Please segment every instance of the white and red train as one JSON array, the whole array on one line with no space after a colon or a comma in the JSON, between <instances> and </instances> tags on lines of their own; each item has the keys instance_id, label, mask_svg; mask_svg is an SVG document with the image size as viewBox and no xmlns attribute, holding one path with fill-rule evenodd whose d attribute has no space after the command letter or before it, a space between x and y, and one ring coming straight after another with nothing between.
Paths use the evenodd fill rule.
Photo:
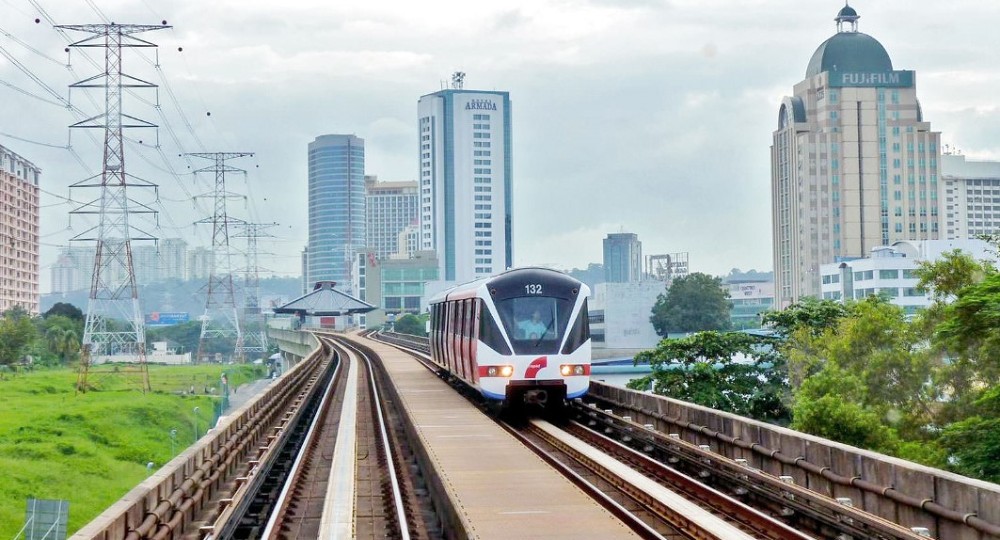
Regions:
<instances>
[{"instance_id":1,"label":"white and red train","mask_svg":"<svg viewBox=\"0 0 1000 540\"><path fill-rule=\"evenodd\" d=\"M497 400L506 406L523 404L562 404L564 400L582 396L588 391L591 366L591 345L587 307L588 286L560 272L542 268L521 268L465 284L443 292L431 299L430 340L433 361L452 375L460 379L490 400Z\"/></svg>"}]
</instances>

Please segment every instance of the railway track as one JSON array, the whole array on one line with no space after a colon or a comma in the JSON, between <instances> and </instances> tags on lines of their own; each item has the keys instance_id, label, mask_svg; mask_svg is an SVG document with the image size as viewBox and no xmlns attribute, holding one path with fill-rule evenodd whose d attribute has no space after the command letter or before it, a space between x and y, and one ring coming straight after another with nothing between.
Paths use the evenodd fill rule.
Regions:
<instances>
[{"instance_id":1,"label":"railway track","mask_svg":"<svg viewBox=\"0 0 1000 540\"><path fill-rule=\"evenodd\" d=\"M248 495L247 511L228 517L229 521L214 538L395 538L405 540L412 538L438 538L442 536L437 517L425 496L418 471L412 466L408 444L402 437L401 417L383 393L384 382L376 358L363 348L331 336L318 335L321 344L335 360L336 370L322 394L314 397L308 422L300 421L299 436L289 437L289 444L278 452L279 461L287 466L271 468L275 478L259 483L261 489Z\"/></svg>"},{"instance_id":2,"label":"railway track","mask_svg":"<svg viewBox=\"0 0 1000 540\"><path fill-rule=\"evenodd\" d=\"M648 538L725 539L747 538L803 539L809 538L774 518L751 508L741 502L672 470L668 467L613 441L608 440L603 445L581 425L564 430L546 422L533 420L524 426L500 421L506 430L594 498L641 536ZM430 362L423 346L415 340L390 338L389 343L407 350L430 370L437 372L437 366Z\"/></svg>"},{"instance_id":3,"label":"railway track","mask_svg":"<svg viewBox=\"0 0 1000 540\"><path fill-rule=\"evenodd\" d=\"M584 429L593 434L588 436L592 440L604 439L600 443L604 448L611 444L610 438L659 462L667 464L704 484L725 492L766 514L779 517L796 529L817 538L856 538L917 540L924 537L915 531L851 506L848 500L837 500L794 484L789 476L778 477L750 467L742 460L738 462L714 452L706 445L696 445L682 440L675 435L657 432L633 422L629 416L617 416L612 409L603 409L598 405L579 401L570 405L580 423L575 425L574 431L580 433Z\"/></svg>"}]
</instances>

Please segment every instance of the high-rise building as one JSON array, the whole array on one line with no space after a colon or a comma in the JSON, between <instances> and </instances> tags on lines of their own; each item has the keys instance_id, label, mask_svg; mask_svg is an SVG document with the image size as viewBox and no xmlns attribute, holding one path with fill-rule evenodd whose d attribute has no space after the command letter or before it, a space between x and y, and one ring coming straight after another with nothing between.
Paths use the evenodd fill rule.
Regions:
<instances>
[{"instance_id":1,"label":"high-rise building","mask_svg":"<svg viewBox=\"0 0 1000 540\"><path fill-rule=\"evenodd\" d=\"M367 239L369 252L374 253L377 259L385 259L398 252L398 238L401 231L419 221L419 203L417 181L379 182L375 176L365 176L366 189Z\"/></svg>"},{"instance_id":2,"label":"high-rise building","mask_svg":"<svg viewBox=\"0 0 1000 540\"><path fill-rule=\"evenodd\" d=\"M784 98L778 112L778 126L772 137L772 210L776 307L782 308L804 296L820 296L820 265L834 261L867 256L871 248L899 241L943 238L938 180L939 136L924 119L917 97L914 71L895 70L886 49L874 38L858 31L858 13L847 5L836 16L837 33L817 47L808 65L804 80L794 86L793 96Z\"/></svg>"},{"instance_id":3,"label":"high-rise building","mask_svg":"<svg viewBox=\"0 0 1000 540\"><path fill-rule=\"evenodd\" d=\"M980 235L1000 233L1000 162L967 160L965 155L951 154L941 155L941 175L945 193L945 233L948 238L974 238Z\"/></svg>"},{"instance_id":4,"label":"high-rise building","mask_svg":"<svg viewBox=\"0 0 1000 540\"><path fill-rule=\"evenodd\" d=\"M335 281L339 290L348 291L351 286L355 254L363 252L367 246L364 169L364 140L353 135L319 135L308 147L308 171L309 178L307 283L322 281Z\"/></svg>"},{"instance_id":5,"label":"high-rise building","mask_svg":"<svg viewBox=\"0 0 1000 540\"><path fill-rule=\"evenodd\" d=\"M0 145L0 197L4 204L0 205L0 275L3 285L0 289L0 312L19 306L30 313L37 314L39 310L39 185L40 169L30 162Z\"/></svg>"},{"instance_id":6,"label":"high-rise building","mask_svg":"<svg viewBox=\"0 0 1000 540\"><path fill-rule=\"evenodd\" d=\"M52 283L50 292L57 293L64 293L90 289L94 268L95 248L83 246L66 248L61 251L56 263L51 268Z\"/></svg>"},{"instance_id":7,"label":"high-rise building","mask_svg":"<svg viewBox=\"0 0 1000 540\"><path fill-rule=\"evenodd\" d=\"M147 284L159 281L159 267L160 261L157 247L150 242L135 242L132 246L132 262L137 284Z\"/></svg>"},{"instance_id":8,"label":"high-rise building","mask_svg":"<svg viewBox=\"0 0 1000 540\"><path fill-rule=\"evenodd\" d=\"M508 92L466 90L457 87L422 96L418 103L420 147L420 250L435 250L439 260L441 281L463 282L501 272L513 264L511 209L512 197L512 153L511 104Z\"/></svg>"},{"instance_id":9,"label":"high-rise building","mask_svg":"<svg viewBox=\"0 0 1000 540\"><path fill-rule=\"evenodd\" d=\"M187 280L208 280L215 266L215 254L210 248L204 247L198 247L187 251Z\"/></svg>"},{"instance_id":10,"label":"high-rise building","mask_svg":"<svg viewBox=\"0 0 1000 540\"><path fill-rule=\"evenodd\" d=\"M643 261L641 243L635 233L610 233L603 241L603 262L605 282L614 283L620 283L639 282L642 277L642 267Z\"/></svg>"},{"instance_id":11,"label":"high-rise building","mask_svg":"<svg viewBox=\"0 0 1000 540\"><path fill-rule=\"evenodd\" d=\"M186 241L180 238L164 238L159 243L159 280L174 279L184 279L187 272L187 253L188 245Z\"/></svg>"}]
</instances>

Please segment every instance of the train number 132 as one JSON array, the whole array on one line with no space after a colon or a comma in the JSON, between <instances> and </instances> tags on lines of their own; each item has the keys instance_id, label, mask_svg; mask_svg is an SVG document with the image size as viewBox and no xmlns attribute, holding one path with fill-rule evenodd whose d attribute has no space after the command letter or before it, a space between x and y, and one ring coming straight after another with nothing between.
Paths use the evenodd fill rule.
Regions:
<instances>
[{"instance_id":1,"label":"train number 132","mask_svg":"<svg viewBox=\"0 0 1000 540\"><path fill-rule=\"evenodd\" d=\"M525 286L526 294L533 295L539 295L543 294L542 288L542 284L526 284Z\"/></svg>"}]
</instances>

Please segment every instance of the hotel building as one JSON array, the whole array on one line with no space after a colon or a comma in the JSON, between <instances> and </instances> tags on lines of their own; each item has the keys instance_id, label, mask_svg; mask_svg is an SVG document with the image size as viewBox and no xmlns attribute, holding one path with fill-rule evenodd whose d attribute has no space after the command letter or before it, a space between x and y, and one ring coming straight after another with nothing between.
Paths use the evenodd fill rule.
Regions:
<instances>
[{"instance_id":1,"label":"hotel building","mask_svg":"<svg viewBox=\"0 0 1000 540\"><path fill-rule=\"evenodd\" d=\"M915 72L895 69L885 48L874 38L858 31L858 13L847 5L836 16L837 33L820 45L807 66L805 77L781 103L771 149L772 165L772 211L776 307L783 308L805 296L820 297L820 265L869 255L872 248L904 240L924 240L944 238L939 182L940 135L925 121L916 93Z\"/></svg>"},{"instance_id":2,"label":"hotel building","mask_svg":"<svg viewBox=\"0 0 1000 540\"><path fill-rule=\"evenodd\" d=\"M435 250L439 259L439 279L449 282L464 282L501 272L513 265L511 208L512 194L512 160L511 104L509 93L458 89L443 90L421 97L418 103L420 194L420 250Z\"/></svg>"}]
</instances>

